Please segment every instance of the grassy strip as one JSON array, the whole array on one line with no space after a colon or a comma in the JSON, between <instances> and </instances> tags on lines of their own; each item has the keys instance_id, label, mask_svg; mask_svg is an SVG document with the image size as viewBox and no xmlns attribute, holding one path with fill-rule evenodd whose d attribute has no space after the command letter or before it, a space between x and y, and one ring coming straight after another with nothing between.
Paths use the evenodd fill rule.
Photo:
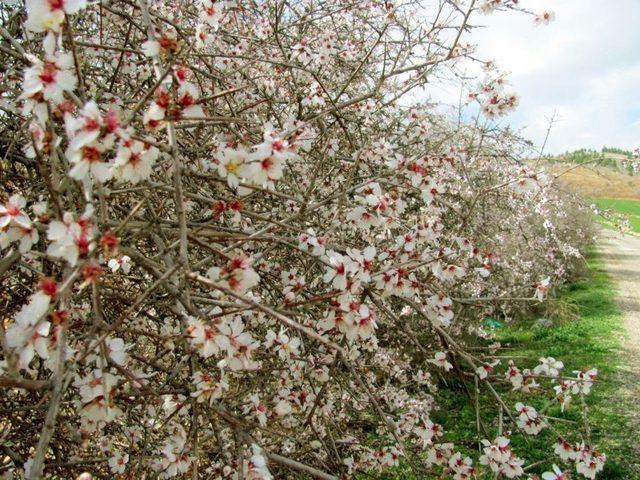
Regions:
<instances>
[{"instance_id":1,"label":"grassy strip","mask_svg":"<svg viewBox=\"0 0 640 480\"><path fill-rule=\"evenodd\" d=\"M634 457L631 445L635 441L628 427L618 393L623 380L619 372L622 330L621 317L613 301L614 291L597 254L591 253L588 259L588 271L585 278L565 287L558 292L557 301L567 303L578 315L577 319L565 321L551 327L534 327L531 321L504 328L497 332L498 340L512 348L508 353L512 356L525 356L532 361L516 360L519 366L534 367L539 357L552 356L565 362L565 374L586 367L598 367L599 378L587 400L593 444L609 456L605 469L597 478L601 480L628 480L639 477L638 462ZM478 457L477 444L468 440L476 438L476 421L475 412L461 386L449 383L448 388L442 388L437 395L441 408L431 416L433 420L442 424L446 433L442 441L451 441L465 453ZM537 436L514 435L512 441L514 453L527 458L529 464L540 462L526 472L537 474L550 470L553 463L564 466L569 473L569 465L563 465L551 448L557 437L549 428ZM563 413L559 407L552 407L546 414L564 420L554 422L554 427L571 442L579 441L582 421L579 397L574 399L573 404ZM497 409L482 410L481 418L492 437L497 433ZM417 479L405 465L376 478L387 480ZM504 388L500 393L511 408L522 397ZM489 405L495 403L486 391L481 391L481 405ZM540 409L546 402L527 396L526 402ZM577 474L570 472L573 479ZM441 478L436 476L420 478Z\"/></svg>"},{"instance_id":2,"label":"grassy strip","mask_svg":"<svg viewBox=\"0 0 640 480\"><path fill-rule=\"evenodd\" d=\"M587 398L593 443L610 458L599 479L615 479L626 480L637 477L632 475L633 452L631 446L633 435L628 428L627 421L623 414L624 409L617 398L622 379L619 373L622 330L620 315L614 303L615 294L611 283L597 254L591 253L588 259L588 277L566 287L559 293L560 299L576 306L579 319L550 328L510 328L500 333L500 340L504 343L511 343L516 349L513 355L522 355L536 358L540 356L552 356L563 361L566 373L586 367L597 367L599 372L599 379L592 392ZM547 446L552 437L548 431L543 437L532 439L528 445L522 445L529 459L546 460L552 457ZM550 411L551 416L580 422L579 409L577 405L563 414L558 407ZM557 427L570 438L573 427L561 424Z\"/></svg>"},{"instance_id":3,"label":"grassy strip","mask_svg":"<svg viewBox=\"0 0 640 480\"><path fill-rule=\"evenodd\" d=\"M640 233L640 200L604 198L594 200L596 204L600 209L610 209L620 214L628 216L633 231L639 233Z\"/></svg>"}]
</instances>

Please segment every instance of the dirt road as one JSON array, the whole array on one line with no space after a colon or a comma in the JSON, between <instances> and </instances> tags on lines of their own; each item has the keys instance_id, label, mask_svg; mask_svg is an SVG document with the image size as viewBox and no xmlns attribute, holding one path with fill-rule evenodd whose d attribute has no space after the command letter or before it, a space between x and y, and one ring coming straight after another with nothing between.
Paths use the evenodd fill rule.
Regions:
<instances>
[{"instance_id":1,"label":"dirt road","mask_svg":"<svg viewBox=\"0 0 640 480\"><path fill-rule=\"evenodd\" d=\"M623 348L620 373L622 386L621 398L625 414L629 415L631 427L635 433L640 432L640 375L640 237L622 234L611 230L601 230L599 248L607 271L616 290L616 302L623 317L623 323L626 334L623 339Z\"/></svg>"},{"instance_id":2,"label":"dirt road","mask_svg":"<svg viewBox=\"0 0 640 480\"><path fill-rule=\"evenodd\" d=\"M630 360L636 360L636 368L640 359L640 237L622 234L611 230L602 230L599 248L607 271L613 283L617 293L616 303L624 317L624 325L627 332L627 338L625 338L625 348L630 354Z\"/></svg>"}]
</instances>

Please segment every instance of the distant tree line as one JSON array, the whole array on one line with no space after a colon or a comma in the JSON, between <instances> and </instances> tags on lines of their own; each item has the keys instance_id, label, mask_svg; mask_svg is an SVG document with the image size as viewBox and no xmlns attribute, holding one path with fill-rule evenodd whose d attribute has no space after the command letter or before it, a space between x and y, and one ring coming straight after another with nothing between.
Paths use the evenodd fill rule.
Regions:
<instances>
[{"instance_id":1,"label":"distant tree line","mask_svg":"<svg viewBox=\"0 0 640 480\"><path fill-rule=\"evenodd\" d=\"M608 147L604 146L600 151L584 148L566 152L555 156L548 155L544 158L550 163L566 163L579 164L590 163L623 172L632 175L637 173L633 161L636 157L632 151L622 149L615 147ZM623 155L625 159L613 158L607 154Z\"/></svg>"}]
</instances>

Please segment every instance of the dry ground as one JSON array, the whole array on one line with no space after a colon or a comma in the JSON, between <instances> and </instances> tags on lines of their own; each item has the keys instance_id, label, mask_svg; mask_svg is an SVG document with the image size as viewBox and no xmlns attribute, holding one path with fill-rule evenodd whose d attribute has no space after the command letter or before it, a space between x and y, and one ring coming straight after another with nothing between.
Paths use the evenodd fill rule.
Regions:
<instances>
[{"instance_id":1,"label":"dry ground","mask_svg":"<svg viewBox=\"0 0 640 480\"><path fill-rule=\"evenodd\" d=\"M610 169L590 166L586 167L567 164L556 164L547 167L549 171L557 175L562 175L557 179L561 186L581 195L586 198L610 198L633 199L640 200L640 175L632 176L623 174Z\"/></svg>"}]
</instances>

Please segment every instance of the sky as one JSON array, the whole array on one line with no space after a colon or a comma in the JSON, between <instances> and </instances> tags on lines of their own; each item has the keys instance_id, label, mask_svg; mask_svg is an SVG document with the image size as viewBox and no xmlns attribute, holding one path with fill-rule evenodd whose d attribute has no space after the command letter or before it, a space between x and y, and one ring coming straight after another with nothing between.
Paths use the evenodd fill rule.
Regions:
<instances>
[{"instance_id":1,"label":"sky","mask_svg":"<svg viewBox=\"0 0 640 480\"><path fill-rule=\"evenodd\" d=\"M579 148L600 149L603 145L629 149L640 147L640 0L520 0L523 7L538 12L549 10L555 12L555 20L546 26L536 26L530 16L512 12L499 12L485 16L477 14L471 23L487 27L475 29L464 40L478 45L478 57L485 59L493 59L502 71L510 72L509 79L511 87L519 94L521 102L517 110L501 121L502 125L509 124L538 145L542 145L551 115L557 114L546 148L545 153L558 153Z\"/></svg>"}]
</instances>

